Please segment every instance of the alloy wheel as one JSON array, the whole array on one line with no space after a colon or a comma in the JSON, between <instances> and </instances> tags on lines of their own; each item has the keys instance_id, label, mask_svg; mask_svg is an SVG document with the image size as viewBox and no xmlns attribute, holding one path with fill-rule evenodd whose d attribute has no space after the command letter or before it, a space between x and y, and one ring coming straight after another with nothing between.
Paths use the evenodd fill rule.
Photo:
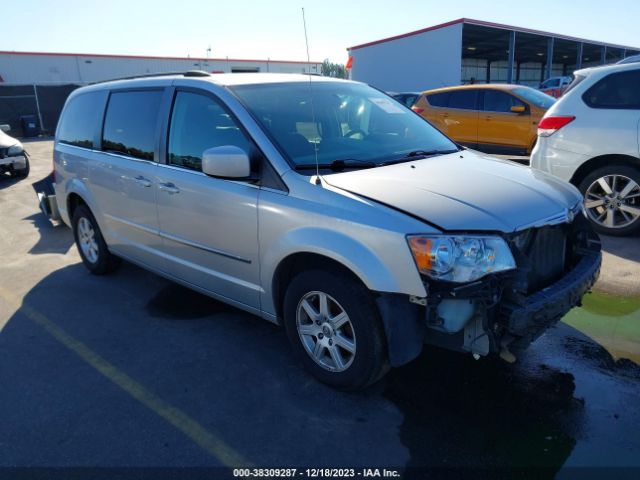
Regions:
<instances>
[{"instance_id":1,"label":"alloy wheel","mask_svg":"<svg viewBox=\"0 0 640 480\"><path fill-rule=\"evenodd\" d=\"M78 239L82 252L89 262L94 263L98 262L98 245L95 236L95 231L90 221L86 217L81 217L78 222Z\"/></svg>"},{"instance_id":2,"label":"alloy wheel","mask_svg":"<svg viewBox=\"0 0 640 480\"><path fill-rule=\"evenodd\" d=\"M356 340L353 326L344 308L332 297L324 292L313 291L304 295L298 305L296 312L296 323L298 334L307 353L318 365L331 372L340 372L349 368L354 361L356 350Z\"/></svg>"},{"instance_id":3,"label":"alloy wheel","mask_svg":"<svg viewBox=\"0 0 640 480\"><path fill-rule=\"evenodd\" d=\"M584 204L590 219L597 224L608 229L620 229L628 226L640 219L640 185L630 178L623 175L606 175L593 182L586 191Z\"/></svg>"}]
</instances>

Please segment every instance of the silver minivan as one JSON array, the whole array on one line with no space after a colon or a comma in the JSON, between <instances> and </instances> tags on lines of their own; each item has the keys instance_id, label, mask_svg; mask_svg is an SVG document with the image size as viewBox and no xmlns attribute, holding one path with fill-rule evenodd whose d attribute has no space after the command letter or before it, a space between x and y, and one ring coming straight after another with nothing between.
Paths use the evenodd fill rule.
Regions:
<instances>
[{"instance_id":1,"label":"silver minivan","mask_svg":"<svg viewBox=\"0 0 640 480\"><path fill-rule=\"evenodd\" d=\"M480 357L495 353L508 361L576 305L597 279L601 262L600 243L583 214L581 194L571 185L547 174L463 149L401 103L362 83L305 75L255 74L210 75L200 71L95 84L74 91L67 101L57 129L54 149L55 195L45 198L73 230L83 263L93 274L108 274L123 258L193 289L284 326L295 353L317 379L342 389L360 389L374 382L391 367L407 363L418 356L426 342Z\"/></svg>"}]
</instances>

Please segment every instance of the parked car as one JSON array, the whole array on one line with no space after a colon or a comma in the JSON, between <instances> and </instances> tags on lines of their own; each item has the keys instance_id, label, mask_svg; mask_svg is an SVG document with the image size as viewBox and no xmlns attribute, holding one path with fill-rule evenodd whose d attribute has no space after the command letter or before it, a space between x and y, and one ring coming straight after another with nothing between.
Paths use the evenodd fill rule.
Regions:
<instances>
[{"instance_id":1,"label":"parked car","mask_svg":"<svg viewBox=\"0 0 640 480\"><path fill-rule=\"evenodd\" d=\"M623 64L635 63L639 63L640 61L640 54L636 55L633 55L625 58L617 62L618 65Z\"/></svg>"},{"instance_id":2,"label":"parked car","mask_svg":"<svg viewBox=\"0 0 640 480\"><path fill-rule=\"evenodd\" d=\"M640 104L640 64L623 64L576 71L574 81L567 92L546 114L540 123L538 130L539 139L531 158L531 166L553 174L576 185L584 195L588 216L598 231L610 235L626 235L640 230L640 151L639 144Z\"/></svg>"},{"instance_id":3,"label":"parked car","mask_svg":"<svg viewBox=\"0 0 640 480\"><path fill-rule=\"evenodd\" d=\"M596 280L601 260L599 242L582 212L581 196L575 187L552 176L463 150L424 120L374 88L356 82L303 75L256 74L208 75L204 72L102 83L74 90L63 109L54 144L55 198L63 222L72 227L83 264L94 274L109 273L121 257L179 283L284 326L294 352L317 378L338 388L359 389L381 377L390 366L402 365L418 356L425 342L480 356L495 353L508 360L575 306Z\"/></svg>"},{"instance_id":4,"label":"parked car","mask_svg":"<svg viewBox=\"0 0 640 480\"><path fill-rule=\"evenodd\" d=\"M24 177L28 176L30 166L28 156L21 142L5 133L9 129L9 125L2 125L0 129L0 174L8 173L13 177Z\"/></svg>"},{"instance_id":5,"label":"parked car","mask_svg":"<svg viewBox=\"0 0 640 480\"><path fill-rule=\"evenodd\" d=\"M403 92L399 93L393 92L389 92L388 94L409 108L413 107L413 106L420 95L420 92Z\"/></svg>"},{"instance_id":6,"label":"parked car","mask_svg":"<svg viewBox=\"0 0 640 480\"><path fill-rule=\"evenodd\" d=\"M459 86L430 90L423 93L412 109L428 120L441 131L458 143L488 153L517 155L529 155L537 138L537 125L547 109L556 101L551 97L527 86L496 84L480 84Z\"/></svg>"},{"instance_id":7,"label":"parked car","mask_svg":"<svg viewBox=\"0 0 640 480\"><path fill-rule=\"evenodd\" d=\"M555 98L560 98L563 94L572 81L572 76L558 76L556 77L552 77L546 80L540 84L539 89L542 92Z\"/></svg>"}]
</instances>

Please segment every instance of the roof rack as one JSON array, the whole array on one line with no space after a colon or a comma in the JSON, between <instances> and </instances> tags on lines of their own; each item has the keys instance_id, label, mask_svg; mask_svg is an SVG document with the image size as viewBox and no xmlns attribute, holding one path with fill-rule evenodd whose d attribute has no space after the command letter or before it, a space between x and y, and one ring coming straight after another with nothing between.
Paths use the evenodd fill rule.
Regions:
<instances>
[{"instance_id":1,"label":"roof rack","mask_svg":"<svg viewBox=\"0 0 640 480\"><path fill-rule=\"evenodd\" d=\"M100 81L91 83L96 84L122 80L127 80L149 78L169 76L174 76L181 75L185 77L208 77L212 75L206 71L198 70L187 70L189 71L167 72L162 72L146 74L123 77Z\"/></svg>"}]
</instances>

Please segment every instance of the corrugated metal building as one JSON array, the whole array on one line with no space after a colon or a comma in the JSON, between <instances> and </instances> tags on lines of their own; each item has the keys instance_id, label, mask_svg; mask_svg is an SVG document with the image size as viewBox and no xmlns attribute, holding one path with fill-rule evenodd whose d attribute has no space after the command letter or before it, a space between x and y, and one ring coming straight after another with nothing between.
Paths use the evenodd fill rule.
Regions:
<instances>
[{"instance_id":1,"label":"corrugated metal building","mask_svg":"<svg viewBox=\"0 0 640 480\"><path fill-rule=\"evenodd\" d=\"M539 83L552 76L569 75L575 70L584 67L613 63L623 58L640 53L640 48L629 47L506 25L463 18L446 23L348 48L352 61L351 77L355 80L366 82L387 91L420 91L433 88L470 83L517 83L536 87Z\"/></svg>"},{"instance_id":2,"label":"corrugated metal building","mask_svg":"<svg viewBox=\"0 0 640 480\"><path fill-rule=\"evenodd\" d=\"M274 60L257 60L205 58L163 57L115 55L60 53L15 52L0 51L0 84L29 85L62 84L66 83L83 84L136 75L177 71L202 70L214 73L254 72L299 73L320 73L321 62Z\"/></svg>"},{"instance_id":3,"label":"corrugated metal building","mask_svg":"<svg viewBox=\"0 0 640 480\"><path fill-rule=\"evenodd\" d=\"M202 70L213 73L256 72L295 73L321 73L321 62L203 58L163 57L87 54L20 52L0 51L0 124L9 124L11 135L20 136L25 132L24 125L36 119L42 132L52 134L55 130L61 110L69 93L80 86L90 83L145 74Z\"/></svg>"}]
</instances>

